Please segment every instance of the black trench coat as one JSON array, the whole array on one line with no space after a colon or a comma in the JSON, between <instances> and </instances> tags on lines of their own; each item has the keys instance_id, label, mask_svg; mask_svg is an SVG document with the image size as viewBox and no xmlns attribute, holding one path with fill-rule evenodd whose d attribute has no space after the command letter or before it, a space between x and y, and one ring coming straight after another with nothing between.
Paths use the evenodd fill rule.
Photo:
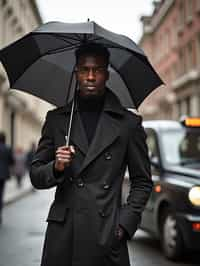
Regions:
<instances>
[{"instance_id":1,"label":"black trench coat","mask_svg":"<svg viewBox=\"0 0 200 266\"><path fill-rule=\"evenodd\" d=\"M66 121L69 121L71 106L59 108L48 112L42 131L42 135L31 167L31 182L36 189L47 189L57 185L54 201L51 206L47 220L48 224L42 258L42 266L130 266L126 240L120 241L116 238L114 232L118 223L125 228L130 239L134 234L141 220L141 214L149 197L152 187L149 158L145 140L146 136L141 125L141 117L123 108L117 98L108 89L105 102L93 140L89 148L82 123L77 109L75 109L71 138L71 142L75 147L76 153L71 166L67 168L61 176L55 176L53 169L56 148L65 144ZM127 205L121 205L121 188L126 166L128 166L131 182L131 186Z\"/></svg>"}]
</instances>

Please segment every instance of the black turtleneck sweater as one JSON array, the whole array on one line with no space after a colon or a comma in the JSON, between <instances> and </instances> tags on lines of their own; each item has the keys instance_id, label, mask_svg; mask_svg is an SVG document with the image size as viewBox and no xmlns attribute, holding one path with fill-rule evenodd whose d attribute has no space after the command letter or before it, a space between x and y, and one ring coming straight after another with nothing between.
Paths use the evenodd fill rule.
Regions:
<instances>
[{"instance_id":1,"label":"black turtleneck sweater","mask_svg":"<svg viewBox=\"0 0 200 266\"><path fill-rule=\"evenodd\" d=\"M94 136L99 118L104 104L104 95L97 98L85 98L78 95L77 98L78 108L85 131L88 139L88 143L90 144Z\"/></svg>"}]
</instances>

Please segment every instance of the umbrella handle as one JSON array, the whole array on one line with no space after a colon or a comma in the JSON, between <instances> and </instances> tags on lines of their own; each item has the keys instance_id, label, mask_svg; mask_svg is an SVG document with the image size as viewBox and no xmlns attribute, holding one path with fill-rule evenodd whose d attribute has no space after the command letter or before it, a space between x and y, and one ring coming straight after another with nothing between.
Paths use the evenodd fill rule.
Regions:
<instances>
[{"instance_id":1,"label":"umbrella handle","mask_svg":"<svg viewBox=\"0 0 200 266\"><path fill-rule=\"evenodd\" d=\"M71 110L70 117L69 126L67 131L67 135L65 137L66 142L66 146L69 146L69 141L71 132L72 124L73 116L74 112L74 108L76 99L76 92L78 84L77 80L76 79L75 90L73 100Z\"/></svg>"}]
</instances>

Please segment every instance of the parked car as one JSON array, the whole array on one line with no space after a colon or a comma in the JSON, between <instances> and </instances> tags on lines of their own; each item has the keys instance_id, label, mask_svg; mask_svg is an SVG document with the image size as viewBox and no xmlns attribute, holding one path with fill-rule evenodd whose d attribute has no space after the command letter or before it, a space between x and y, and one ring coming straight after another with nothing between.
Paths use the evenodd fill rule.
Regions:
<instances>
[{"instance_id":1,"label":"parked car","mask_svg":"<svg viewBox=\"0 0 200 266\"><path fill-rule=\"evenodd\" d=\"M160 239L163 251L166 257L170 259L178 259L184 251L195 250L200 250L200 119L196 118L187 118L180 122L176 121L145 121L143 125L147 134L147 142L152 168L152 175L154 183L154 187L150 198L143 214L141 228L153 234Z\"/></svg>"}]
</instances>

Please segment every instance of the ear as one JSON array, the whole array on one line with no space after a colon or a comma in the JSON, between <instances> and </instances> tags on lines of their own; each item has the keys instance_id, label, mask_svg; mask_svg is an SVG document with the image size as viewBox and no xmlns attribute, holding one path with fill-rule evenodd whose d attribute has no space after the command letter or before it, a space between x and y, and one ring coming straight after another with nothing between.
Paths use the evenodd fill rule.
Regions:
<instances>
[{"instance_id":1,"label":"ear","mask_svg":"<svg viewBox=\"0 0 200 266\"><path fill-rule=\"evenodd\" d=\"M110 73L108 69L106 71L106 81L109 79Z\"/></svg>"},{"instance_id":2,"label":"ear","mask_svg":"<svg viewBox=\"0 0 200 266\"><path fill-rule=\"evenodd\" d=\"M74 74L77 79L78 74L77 67L75 67L74 70Z\"/></svg>"}]
</instances>

